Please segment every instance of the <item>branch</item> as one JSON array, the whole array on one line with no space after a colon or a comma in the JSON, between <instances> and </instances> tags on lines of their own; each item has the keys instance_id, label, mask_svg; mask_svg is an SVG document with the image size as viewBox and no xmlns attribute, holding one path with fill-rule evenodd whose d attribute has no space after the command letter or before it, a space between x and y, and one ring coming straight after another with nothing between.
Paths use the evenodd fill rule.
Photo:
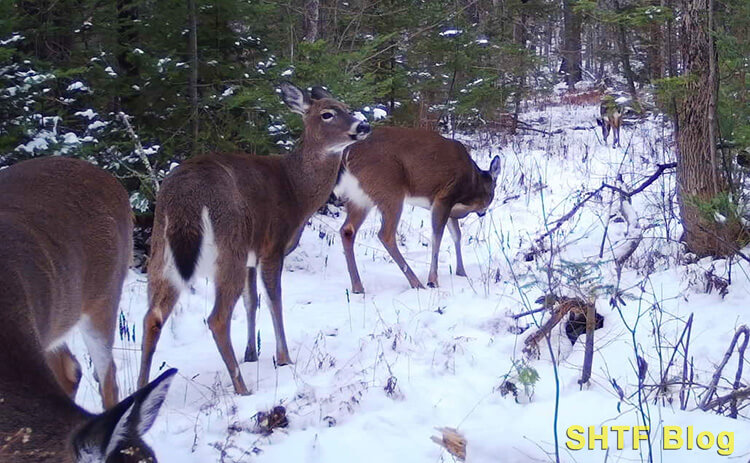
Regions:
<instances>
[{"instance_id":1,"label":"branch","mask_svg":"<svg viewBox=\"0 0 750 463\"><path fill-rule=\"evenodd\" d=\"M155 194L159 192L159 182L154 170L143 148L139 138L129 121L130 117L121 111L117 114L123 122L127 131L135 144L135 150L138 156L145 166L149 177L152 183L152 187Z\"/></svg>"}]
</instances>

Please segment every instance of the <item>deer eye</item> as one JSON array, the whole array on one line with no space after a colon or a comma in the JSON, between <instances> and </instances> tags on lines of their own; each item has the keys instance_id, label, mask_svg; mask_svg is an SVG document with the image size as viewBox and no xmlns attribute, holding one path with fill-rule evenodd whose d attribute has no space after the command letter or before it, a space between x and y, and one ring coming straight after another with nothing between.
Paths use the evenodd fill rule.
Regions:
<instances>
[{"instance_id":1,"label":"deer eye","mask_svg":"<svg viewBox=\"0 0 750 463\"><path fill-rule=\"evenodd\" d=\"M334 111L326 111L322 113L321 116L322 119L327 121L332 119L335 115Z\"/></svg>"}]
</instances>

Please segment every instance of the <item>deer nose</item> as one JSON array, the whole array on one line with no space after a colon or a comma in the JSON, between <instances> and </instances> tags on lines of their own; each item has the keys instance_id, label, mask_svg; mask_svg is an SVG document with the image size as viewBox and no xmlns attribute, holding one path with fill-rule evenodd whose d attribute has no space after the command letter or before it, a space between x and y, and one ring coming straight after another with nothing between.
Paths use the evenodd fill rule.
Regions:
<instances>
[{"instance_id":1,"label":"deer nose","mask_svg":"<svg viewBox=\"0 0 750 463\"><path fill-rule=\"evenodd\" d=\"M363 121L358 124L356 131L357 135L366 135L370 133L371 129L370 124L365 121Z\"/></svg>"}]
</instances>

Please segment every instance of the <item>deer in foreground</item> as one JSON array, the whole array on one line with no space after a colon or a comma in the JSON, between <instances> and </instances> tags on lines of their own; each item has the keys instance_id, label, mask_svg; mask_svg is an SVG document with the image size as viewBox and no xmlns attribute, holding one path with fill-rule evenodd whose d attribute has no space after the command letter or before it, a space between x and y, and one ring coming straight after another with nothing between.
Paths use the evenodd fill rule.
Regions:
<instances>
[{"instance_id":1,"label":"deer in foreground","mask_svg":"<svg viewBox=\"0 0 750 463\"><path fill-rule=\"evenodd\" d=\"M605 145L606 145L609 133L612 132L613 136L613 147L620 147L620 128L622 124L622 110L620 106L612 95L605 95L602 99L600 107L600 117L597 118L597 124L601 127Z\"/></svg>"},{"instance_id":2,"label":"deer in foreground","mask_svg":"<svg viewBox=\"0 0 750 463\"><path fill-rule=\"evenodd\" d=\"M242 154L216 154L193 158L178 166L164 181L158 196L152 238L152 255L149 267L149 309L144 321L144 333L139 384L145 384L149 375L153 354L162 329L182 290L198 275L211 277L215 283L215 302L208 323L222 358L229 372L236 394L250 394L240 371L230 339L231 314L239 296L243 296L248 318L248 341L244 358L246 362L258 361L255 320L258 303L255 268L259 265L261 277L268 295L276 340L276 363L281 366L291 363L284 332L282 316L281 277L284 257L296 247L304 227L310 216L326 202L335 183L344 148L369 134L370 125L355 118L345 106L320 87L313 88L311 94L285 82L281 87L282 98L289 108L303 117L304 129L301 146L286 156L261 156Z\"/></svg>"},{"instance_id":3,"label":"deer in foreground","mask_svg":"<svg viewBox=\"0 0 750 463\"><path fill-rule=\"evenodd\" d=\"M334 190L336 195L346 201L347 217L340 231L353 293L365 292L357 269L353 248L357 232L371 208L376 207L381 213L382 221L378 237L390 255L405 275L412 288L424 288L403 257L396 244L396 232L404 202L431 210L432 234L431 263L427 286L437 287L438 252L446 223L456 247L456 275L466 276L461 253L461 234L458 220L473 212L483 216L493 199L496 180L500 171L500 159L495 155L487 172L479 169L462 143L442 137L437 133L424 130L393 127L376 128L368 139L351 146L344 155L340 180Z\"/></svg>"},{"instance_id":4,"label":"deer in foreground","mask_svg":"<svg viewBox=\"0 0 750 463\"><path fill-rule=\"evenodd\" d=\"M166 372L157 380L119 403L112 352L121 290L132 253L132 215L126 191L111 175L86 162L69 158L56 157L30 160L0 171L0 235L3 239L0 254L0 461L7 463L70 463L155 461L152 450L140 438L153 424L175 371ZM73 400L81 375L80 366L65 344L66 335L76 326L80 328L98 379L106 412L94 415L80 408Z\"/></svg>"}]
</instances>

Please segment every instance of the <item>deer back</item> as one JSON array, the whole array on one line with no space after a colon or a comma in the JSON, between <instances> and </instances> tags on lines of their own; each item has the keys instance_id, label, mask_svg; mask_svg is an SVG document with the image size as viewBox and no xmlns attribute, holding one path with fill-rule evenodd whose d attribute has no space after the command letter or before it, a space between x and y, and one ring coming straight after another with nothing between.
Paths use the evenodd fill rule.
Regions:
<instances>
[{"instance_id":1,"label":"deer back","mask_svg":"<svg viewBox=\"0 0 750 463\"><path fill-rule=\"evenodd\" d=\"M369 138L350 147L344 157L343 167L356 178L362 189L374 203L379 204L387 201L395 195L402 197L426 199L430 204L436 199L476 206L491 202L495 182L489 174L479 169L462 143L442 137L438 133L426 130L395 127L380 127L375 129Z\"/></svg>"}]
</instances>

